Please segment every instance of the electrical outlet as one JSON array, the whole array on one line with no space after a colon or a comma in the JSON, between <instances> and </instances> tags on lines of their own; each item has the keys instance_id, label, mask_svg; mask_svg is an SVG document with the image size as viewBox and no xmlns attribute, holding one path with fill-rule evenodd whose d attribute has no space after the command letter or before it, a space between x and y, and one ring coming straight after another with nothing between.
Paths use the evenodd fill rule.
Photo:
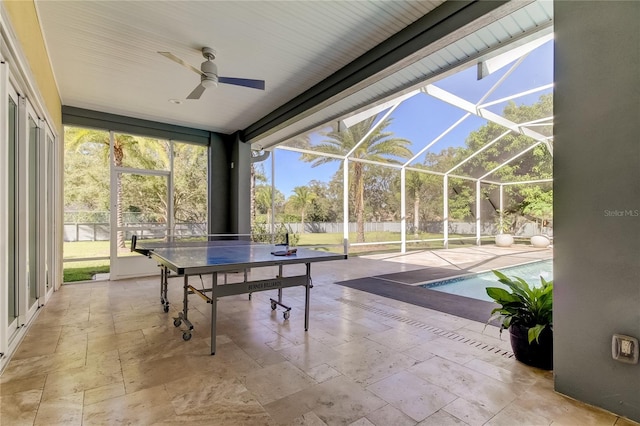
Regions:
<instances>
[{"instance_id":1,"label":"electrical outlet","mask_svg":"<svg viewBox=\"0 0 640 426\"><path fill-rule=\"evenodd\" d=\"M626 363L637 364L639 359L639 354L640 348L638 339L629 336L618 334L614 334L612 340L612 355L613 359Z\"/></svg>"}]
</instances>

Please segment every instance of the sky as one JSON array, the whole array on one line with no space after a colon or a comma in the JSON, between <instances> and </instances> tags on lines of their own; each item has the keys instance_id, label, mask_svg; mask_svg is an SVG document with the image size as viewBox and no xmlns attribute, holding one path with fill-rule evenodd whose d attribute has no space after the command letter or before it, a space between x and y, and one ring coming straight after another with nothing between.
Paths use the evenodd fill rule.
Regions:
<instances>
[{"instance_id":1,"label":"sky","mask_svg":"<svg viewBox=\"0 0 640 426\"><path fill-rule=\"evenodd\" d=\"M463 116L465 112L430 96L420 93L402 103L392 114L393 121L387 130L393 132L394 136L412 141L411 150L416 153L436 138ZM524 61L485 102L495 100L553 82L553 42L548 42L532 52ZM295 187L306 185L313 180L328 182L339 168L341 162L337 160L324 165L312 168L310 163L302 162L298 153L277 149L271 154L275 156L276 177L275 182L276 188L288 198L292 194ZM468 101L475 103L509 70L511 64L480 80L476 80L476 67L473 66L433 84ZM469 133L486 124L486 120L472 115L430 148L430 152L438 152L448 147L464 146L464 142ZM552 93L550 89L544 92L539 92L513 100L519 105L529 105L535 103L542 93ZM271 182L271 158L262 163L269 183ZM493 112L500 114L506 103L501 103L487 108ZM317 133L310 135L312 142L322 139ZM417 162L422 162L425 156L420 156Z\"/></svg>"}]
</instances>

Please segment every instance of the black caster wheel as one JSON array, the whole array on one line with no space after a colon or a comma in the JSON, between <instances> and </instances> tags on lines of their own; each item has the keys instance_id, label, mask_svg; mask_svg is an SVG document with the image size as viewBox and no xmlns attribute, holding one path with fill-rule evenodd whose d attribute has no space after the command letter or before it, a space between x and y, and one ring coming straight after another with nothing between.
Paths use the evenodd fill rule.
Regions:
<instances>
[{"instance_id":1,"label":"black caster wheel","mask_svg":"<svg viewBox=\"0 0 640 426\"><path fill-rule=\"evenodd\" d=\"M173 323L175 327L179 327L180 326L182 322L181 319L177 318L175 318Z\"/></svg>"},{"instance_id":2,"label":"black caster wheel","mask_svg":"<svg viewBox=\"0 0 640 426\"><path fill-rule=\"evenodd\" d=\"M283 316L285 320L288 320L290 316L290 312L289 311L285 311L284 313L283 311Z\"/></svg>"},{"instance_id":3,"label":"black caster wheel","mask_svg":"<svg viewBox=\"0 0 640 426\"><path fill-rule=\"evenodd\" d=\"M190 332L184 332L182 338L183 336L183 340L186 341L190 340L192 336Z\"/></svg>"},{"instance_id":4,"label":"black caster wheel","mask_svg":"<svg viewBox=\"0 0 640 426\"><path fill-rule=\"evenodd\" d=\"M271 305L271 309L274 310L275 310L277 306L276 303L272 302Z\"/></svg>"},{"instance_id":5,"label":"black caster wheel","mask_svg":"<svg viewBox=\"0 0 640 426\"><path fill-rule=\"evenodd\" d=\"M169 306L167 305L165 305L164 308L163 307L165 313L167 313L169 310Z\"/></svg>"}]
</instances>

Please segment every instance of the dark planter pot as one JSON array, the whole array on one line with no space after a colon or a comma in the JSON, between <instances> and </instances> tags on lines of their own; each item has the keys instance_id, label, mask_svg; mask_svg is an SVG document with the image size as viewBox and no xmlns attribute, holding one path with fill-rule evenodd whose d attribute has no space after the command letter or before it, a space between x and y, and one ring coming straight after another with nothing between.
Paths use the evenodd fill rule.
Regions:
<instances>
[{"instance_id":1,"label":"dark planter pot","mask_svg":"<svg viewBox=\"0 0 640 426\"><path fill-rule=\"evenodd\" d=\"M516 359L525 364L542 369L549 370L553 370L553 339L552 330L547 326L540 335L538 343L534 340L530 345L528 341L528 328L517 325L512 325L509 329L511 345Z\"/></svg>"}]
</instances>

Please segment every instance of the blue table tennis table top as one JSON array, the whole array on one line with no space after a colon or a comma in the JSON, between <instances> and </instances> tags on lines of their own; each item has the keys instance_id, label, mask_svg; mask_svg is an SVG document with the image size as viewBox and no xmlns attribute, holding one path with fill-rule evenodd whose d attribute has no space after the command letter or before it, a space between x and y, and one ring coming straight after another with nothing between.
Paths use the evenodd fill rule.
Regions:
<instances>
[{"instance_id":1,"label":"blue table tennis table top","mask_svg":"<svg viewBox=\"0 0 640 426\"><path fill-rule=\"evenodd\" d=\"M236 240L224 240L221 241L165 242L148 242L140 241L136 242L135 251L147 255L173 271L182 274L197 274L236 270L254 267L326 261L346 259L347 255L296 247L296 254L280 255L273 254L287 249L281 245L276 245Z\"/></svg>"}]
</instances>

